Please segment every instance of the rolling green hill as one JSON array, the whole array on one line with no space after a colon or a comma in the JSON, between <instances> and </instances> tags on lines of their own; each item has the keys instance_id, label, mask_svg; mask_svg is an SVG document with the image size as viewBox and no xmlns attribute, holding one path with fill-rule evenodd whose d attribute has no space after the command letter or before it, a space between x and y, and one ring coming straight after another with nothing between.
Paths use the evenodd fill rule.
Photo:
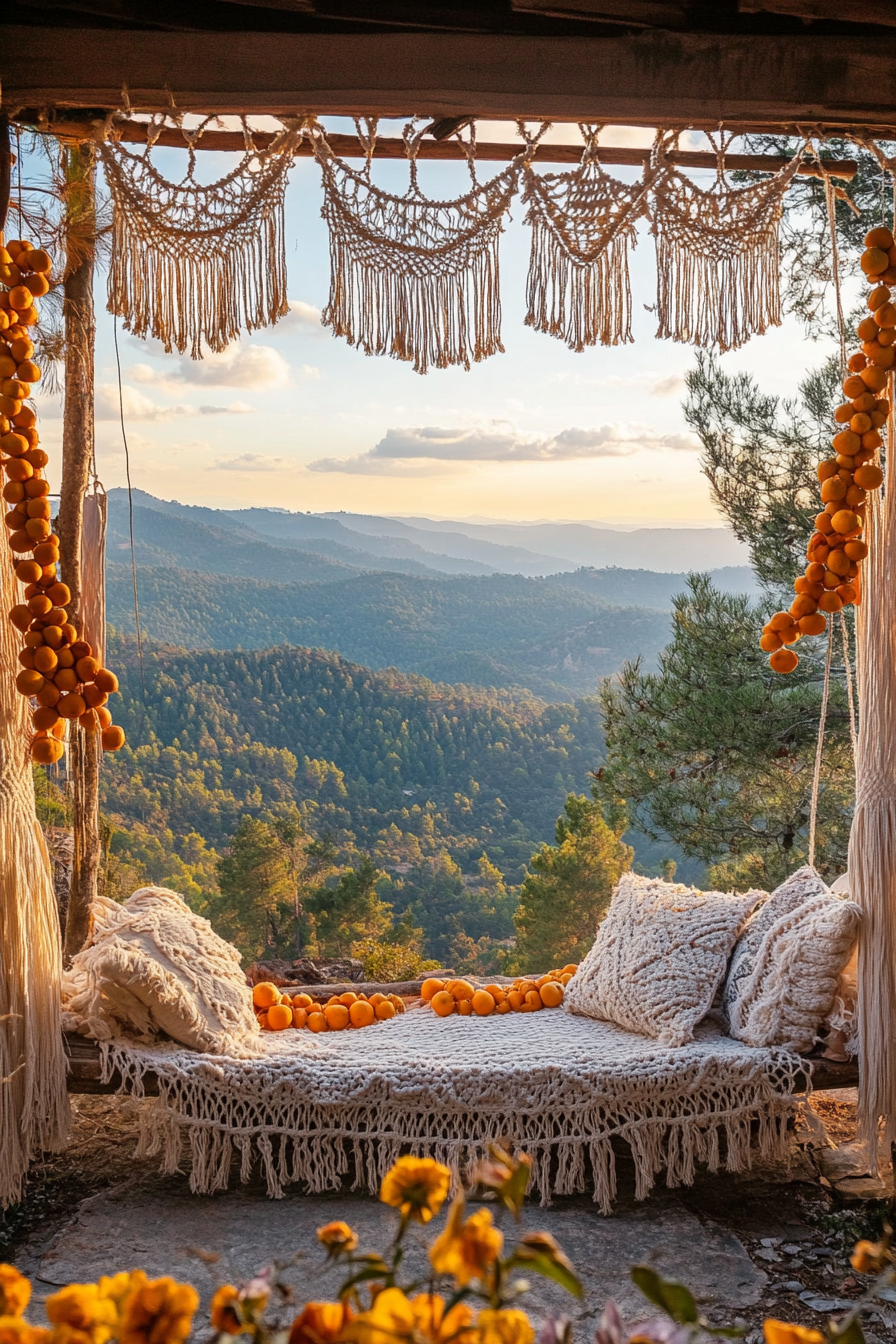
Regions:
<instances>
[{"instance_id":1,"label":"rolling green hill","mask_svg":"<svg viewBox=\"0 0 896 1344\"><path fill-rule=\"evenodd\" d=\"M616 671L624 660L642 654L649 665L668 638L669 616L663 612L613 605L604 598L544 580L511 575L475 577L426 577L383 573L352 575L338 582L286 583L194 572L166 567L145 567L139 573L141 622L147 634L158 641L194 648L265 648L285 643L333 650L372 668L396 667L441 681L498 687L521 686L546 699L566 699L595 691L600 678ZM129 568L111 563L107 570L109 620L123 632L133 632L133 598Z\"/></svg>"}]
</instances>

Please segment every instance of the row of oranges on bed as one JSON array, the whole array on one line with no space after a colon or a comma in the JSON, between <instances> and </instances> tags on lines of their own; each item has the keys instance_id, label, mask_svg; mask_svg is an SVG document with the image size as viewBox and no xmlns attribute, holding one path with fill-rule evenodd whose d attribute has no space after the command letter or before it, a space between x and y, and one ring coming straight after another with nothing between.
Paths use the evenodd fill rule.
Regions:
<instances>
[{"instance_id":1,"label":"row of oranges on bed","mask_svg":"<svg viewBox=\"0 0 896 1344\"><path fill-rule=\"evenodd\" d=\"M37 299L50 291L52 262L48 253L21 239L0 246L0 465L5 478L1 494L7 506L4 522L17 580L24 586L23 599L7 613L12 624L23 636L23 647L18 654L17 691L32 701L32 757L36 763L49 766L63 757L67 721L78 721L87 732L99 734L104 751L118 751L125 743L124 729L114 724L106 701L119 689L116 675L102 666L95 650L70 619L71 590L59 579L60 537L53 531L49 484L44 475L49 456L39 445L36 410L28 403L42 372L34 360L33 329L39 318Z\"/></svg>"},{"instance_id":2,"label":"row of oranges on bed","mask_svg":"<svg viewBox=\"0 0 896 1344\"><path fill-rule=\"evenodd\" d=\"M439 1017L446 1017L456 1013L461 1016L479 1016L504 1015L511 1012L528 1013L544 1008L556 1008L562 1004L566 985L578 969L575 964L570 964L559 970L553 970L536 979L520 978L514 980L511 986L492 984L477 989L468 981L461 979L441 980L433 977L423 982L421 996Z\"/></svg>"},{"instance_id":3,"label":"row of oranges on bed","mask_svg":"<svg viewBox=\"0 0 896 1344\"><path fill-rule=\"evenodd\" d=\"M868 316L858 323L857 334L862 346L848 357L847 375L842 384L845 400L833 413L838 428L831 441L835 455L821 462L817 469L823 511L815 517L815 528L807 548L807 567L794 583L796 596L788 611L777 611L765 625L760 643L774 672L790 673L800 662L792 647L802 636L824 634L829 619L846 607L860 601L860 569L869 547L862 537L868 494L881 488L884 475L877 461L883 444L882 432L891 413L890 400L882 395L896 366L896 306L889 286L896 268L896 245L892 231L880 226L867 233L860 265L873 286L867 299Z\"/></svg>"},{"instance_id":4,"label":"row of oranges on bed","mask_svg":"<svg viewBox=\"0 0 896 1344\"><path fill-rule=\"evenodd\" d=\"M378 1021L388 1020L405 1011L404 1001L398 995L377 993L370 995L348 991L322 1001L304 992L291 995L287 992L282 992L270 982L261 982L253 987L253 1003L258 1021L263 1030L278 1031L290 1028L307 1028L316 1033L369 1026Z\"/></svg>"}]
</instances>

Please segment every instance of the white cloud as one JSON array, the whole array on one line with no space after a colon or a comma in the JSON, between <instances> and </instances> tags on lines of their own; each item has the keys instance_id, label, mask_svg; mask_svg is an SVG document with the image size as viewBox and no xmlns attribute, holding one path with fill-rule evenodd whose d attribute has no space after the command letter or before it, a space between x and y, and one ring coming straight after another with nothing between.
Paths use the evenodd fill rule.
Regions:
<instances>
[{"instance_id":1,"label":"white cloud","mask_svg":"<svg viewBox=\"0 0 896 1344\"><path fill-rule=\"evenodd\" d=\"M654 383L651 389L652 396L672 396L684 390L685 386L685 381L680 375L674 374L663 378Z\"/></svg>"},{"instance_id":2,"label":"white cloud","mask_svg":"<svg viewBox=\"0 0 896 1344\"><path fill-rule=\"evenodd\" d=\"M321 379L323 375L318 367L306 364L301 365L301 372L303 377L315 380Z\"/></svg>"},{"instance_id":3,"label":"white cloud","mask_svg":"<svg viewBox=\"0 0 896 1344\"><path fill-rule=\"evenodd\" d=\"M289 311L277 324L277 331L300 331L304 334L316 336L323 336L328 333L321 323L321 310L309 303L299 300L289 300Z\"/></svg>"},{"instance_id":4,"label":"white cloud","mask_svg":"<svg viewBox=\"0 0 896 1344\"><path fill-rule=\"evenodd\" d=\"M590 429L570 427L548 437L525 435L505 423L494 423L488 427L473 428L411 427L389 429L381 440L368 452L349 458L322 458L308 464L308 469L317 472L340 472L350 474L407 475L409 462L448 463L477 462L536 462L628 457L642 450L695 451L700 444L689 435L658 435L647 427L613 424ZM431 466L414 474L436 474Z\"/></svg>"},{"instance_id":5,"label":"white cloud","mask_svg":"<svg viewBox=\"0 0 896 1344\"><path fill-rule=\"evenodd\" d=\"M126 420L167 421L175 418L235 414L253 414L253 408L244 402L236 401L227 406L205 405L195 406L183 404L160 406L138 389L125 385L121 389L120 401L118 385L102 384L97 388L96 403L96 414L98 419L118 419L122 409Z\"/></svg>"},{"instance_id":6,"label":"white cloud","mask_svg":"<svg viewBox=\"0 0 896 1344\"><path fill-rule=\"evenodd\" d=\"M240 472L278 471L293 465L288 459L255 453L245 453L232 458L219 459L213 463L209 470L216 470Z\"/></svg>"},{"instance_id":7,"label":"white cloud","mask_svg":"<svg viewBox=\"0 0 896 1344\"><path fill-rule=\"evenodd\" d=\"M245 388L280 387L289 384L289 365L280 353L271 347L262 345L243 345L235 343L220 353L207 352L203 359L195 361L183 356L167 363L165 369L157 369L145 364L133 365L129 375L138 383L162 386L225 386Z\"/></svg>"}]
</instances>

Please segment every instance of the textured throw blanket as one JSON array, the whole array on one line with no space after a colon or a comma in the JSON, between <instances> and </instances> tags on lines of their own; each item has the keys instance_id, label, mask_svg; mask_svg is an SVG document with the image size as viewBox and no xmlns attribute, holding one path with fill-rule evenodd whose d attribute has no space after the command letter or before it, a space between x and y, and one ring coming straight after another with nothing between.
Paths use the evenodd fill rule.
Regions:
<instances>
[{"instance_id":1,"label":"textured throw blanket","mask_svg":"<svg viewBox=\"0 0 896 1344\"><path fill-rule=\"evenodd\" d=\"M600 1209L610 1211L617 1189L612 1138L623 1138L634 1154L638 1199L646 1196L663 1167L669 1187L692 1182L697 1162L717 1170L721 1152L728 1171L747 1170L751 1161L751 1124L758 1121L754 1140L764 1158L784 1154L787 1119L802 1062L784 1048L753 1049L704 1024L691 1044L672 1048L607 1023L555 1011L487 1018L441 1018L422 1008L369 1028L321 1035L292 1031L264 1036L262 1057L248 1060L194 1053L172 1043L150 1047L122 1039L101 1043L106 1079L120 1069L125 1090L139 1094L145 1073L158 1075L161 1096L145 1115L139 1156L161 1152L163 1172L176 1171L186 1142L192 1159L191 1189L202 1194L228 1187L233 1156L239 1154L243 1181L259 1163L271 1195L278 1198L292 1181L315 1193L334 1188L353 1170L355 1187L377 1191L382 1176L403 1150L429 1155L448 1164L461 1184L468 1164L483 1154L489 1141L502 1139L533 1158L533 1185L543 1200L592 1188Z\"/></svg>"}]
</instances>

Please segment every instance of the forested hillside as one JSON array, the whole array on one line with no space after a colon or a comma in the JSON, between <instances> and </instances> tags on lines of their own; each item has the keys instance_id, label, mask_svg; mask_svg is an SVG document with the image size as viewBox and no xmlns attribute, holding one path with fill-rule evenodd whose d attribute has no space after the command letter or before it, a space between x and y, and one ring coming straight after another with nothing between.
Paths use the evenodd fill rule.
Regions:
<instances>
[{"instance_id":1,"label":"forested hillside","mask_svg":"<svg viewBox=\"0 0 896 1344\"><path fill-rule=\"evenodd\" d=\"M665 612L611 605L606 599L543 580L511 575L476 577L423 577L385 573L361 574L333 583L286 583L151 567L138 572L142 628L154 639L194 648L264 649L282 643L330 649L372 668L394 667L441 681L496 687L521 686L546 699L562 700L596 691L600 678L616 671L626 659L642 655L650 667L668 637L669 617ZM133 632L133 595L130 569L121 564L108 565L108 618L122 632Z\"/></svg>"},{"instance_id":2,"label":"forested hillside","mask_svg":"<svg viewBox=\"0 0 896 1344\"><path fill-rule=\"evenodd\" d=\"M180 890L250 953L262 950L265 941L233 899L222 898L220 862L234 842L260 844L244 827L255 818L267 838L288 835L289 853L328 854L326 872L344 875L369 855L384 877L376 888L398 918L404 910L424 935L426 954L469 964L494 964L494 948L514 935L515 888L540 842L550 840L568 794L586 792L603 750L595 699L549 706L531 696L442 685L392 671L377 673L327 652L297 648L195 653L148 646L144 658L145 694L133 642L116 638L109 657L120 670L128 747L105 761L102 806L111 826L111 882L125 894L145 880L159 881ZM248 895L268 880L257 876L245 882Z\"/></svg>"}]
</instances>

